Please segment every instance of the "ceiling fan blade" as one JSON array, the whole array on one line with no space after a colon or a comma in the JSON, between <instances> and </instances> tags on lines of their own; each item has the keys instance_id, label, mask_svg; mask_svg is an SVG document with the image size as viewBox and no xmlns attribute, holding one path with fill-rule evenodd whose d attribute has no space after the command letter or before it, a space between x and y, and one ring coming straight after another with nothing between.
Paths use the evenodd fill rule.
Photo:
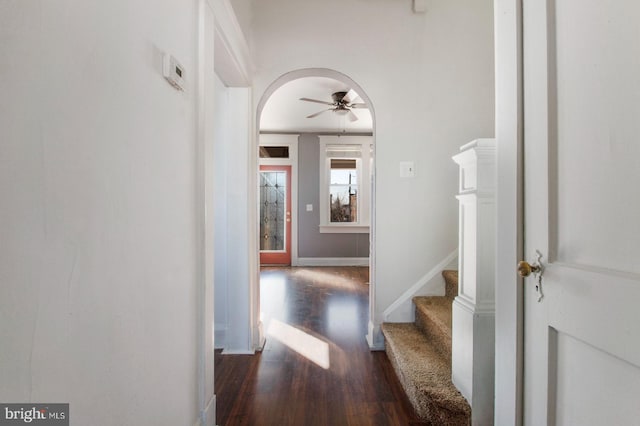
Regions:
<instances>
[{"instance_id":1,"label":"ceiling fan blade","mask_svg":"<svg viewBox=\"0 0 640 426\"><path fill-rule=\"evenodd\" d=\"M320 115L321 114L328 111L330 111L333 109L329 108L331 109L322 110L316 113L310 115L305 118L313 118Z\"/></svg>"},{"instance_id":2,"label":"ceiling fan blade","mask_svg":"<svg viewBox=\"0 0 640 426\"><path fill-rule=\"evenodd\" d=\"M329 102L318 100L307 98L299 98L299 100L310 102L318 103L332 106L335 105L331 102Z\"/></svg>"},{"instance_id":3,"label":"ceiling fan blade","mask_svg":"<svg viewBox=\"0 0 640 426\"><path fill-rule=\"evenodd\" d=\"M353 89L349 89L349 90L343 99L348 103L350 104L356 101L359 97L359 96Z\"/></svg>"},{"instance_id":4,"label":"ceiling fan blade","mask_svg":"<svg viewBox=\"0 0 640 426\"><path fill-rule=\"evenodd\" d=\"M352 111L350 109L348 115L350 121L353 122L357 121L358 119L357 115Z\"/></svg>"},{"instance_id":5,"label":"ceiling fan blade","mask_svg":"<svg viewBox=\"0 0 640 426\"><path fill-rule=\"evenodd\" d=\"M367 109L368 108L367 104L363 103L357 103L353 104L353 103L348 106L351 108Z\"/></svg>"}]
</instances>

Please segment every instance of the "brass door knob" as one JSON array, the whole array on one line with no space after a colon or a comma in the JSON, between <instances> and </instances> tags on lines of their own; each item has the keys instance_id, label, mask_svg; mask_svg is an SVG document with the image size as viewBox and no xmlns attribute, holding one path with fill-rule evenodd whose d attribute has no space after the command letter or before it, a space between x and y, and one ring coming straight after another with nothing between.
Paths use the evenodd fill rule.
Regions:
<instances>
[{"instance_id":1,"label":"brass door knob","mask_svg":"<svg viewBox=\"0 0 640 426\"><path fill-rule=\"evenodd\" d=\"M520 261L517 266L517 269L521 277L527 277L532 273L537 273L541 271L541 268L539 264L534 264L532 265L525 261Z\"/></svg>"}]
</instances>

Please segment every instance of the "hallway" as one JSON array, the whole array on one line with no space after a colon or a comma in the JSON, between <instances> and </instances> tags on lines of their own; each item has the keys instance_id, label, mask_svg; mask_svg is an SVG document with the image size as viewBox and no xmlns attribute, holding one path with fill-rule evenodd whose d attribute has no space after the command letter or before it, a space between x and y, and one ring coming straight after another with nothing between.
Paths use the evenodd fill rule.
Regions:
<instances>
[{"instance_id":1,"label":"hallway","mask_svg":"<svg viewBox=\"0 0 640 426\"><path fill-rule=\"evenodd\" d=\"M215 380L217 399L217 425L228 425L421 425L405 396L384 352L371 352L365 340L368 317L368 267L270 268L261 270L261 303L264 329L267 339L263 352L255 355L222 355L216 351Z\"/></svg>"}]
</instances>

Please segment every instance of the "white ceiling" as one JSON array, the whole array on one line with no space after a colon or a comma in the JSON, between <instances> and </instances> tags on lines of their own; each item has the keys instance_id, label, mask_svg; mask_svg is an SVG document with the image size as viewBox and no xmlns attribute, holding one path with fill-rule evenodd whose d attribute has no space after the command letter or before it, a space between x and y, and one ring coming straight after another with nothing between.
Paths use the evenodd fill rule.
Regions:
<instances>
[{"instance_id":1,"label":"white ceiling","mask_svg":"<svg viewBox=\"0 0 640 426\"><path fill-rule=\"evenodd\" d=\"M320 104L298 100L303 97L329 102L332 102L332 93L351 89L346 84L334 79L323 77L305 77L286 83L276 90L266 102L262 112L260 123L260 131L279 132L350 132L363 133L372 131L372 119L369 109L355 109L351 110L359 117L357 121L351 122L347 116L328 111L314 118L305 118L309 115L331 107ZM359 98L356 102L365 102Z\"/></svg>"}]
</instances>

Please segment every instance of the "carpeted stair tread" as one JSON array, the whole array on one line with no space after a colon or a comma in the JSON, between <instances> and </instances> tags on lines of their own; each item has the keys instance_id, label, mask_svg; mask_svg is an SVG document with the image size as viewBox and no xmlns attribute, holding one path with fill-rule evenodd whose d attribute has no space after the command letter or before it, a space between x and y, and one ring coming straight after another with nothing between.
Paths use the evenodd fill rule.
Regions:
<instances>
[{"instance_id":1,"label":"carpeted stair tread","mask_svg":"<svg viewBox=\"0 0 640 426\"><path fill-rule=\"evenodd\" d=\"M452 326L452 302L448 297L434 296L420 296L412 298L416 310L416 314L426 315L430 317L432 321L436 322L448 331L449 337L450 338Z\"/></svg>"},{"instance_id":2,"label":"carpeted stair tread","mask_svg":"<svg viewBox=\"0 0 640 426\"><path fill-rule=\"evenodd\" d=\"M422 332L412 323L383 323L381 328L385 338L387 354L418 416L430 424L435 425L468 425L471 412L470 408L466 400L454 386L451 381L451 363L437 351Z\"/></svg>"},{"instance_id":3,"label":"carpeted stair tread","mask_svg":"<svg viewBox=\"0 0 640 426\"><path fill-rule=\"evenodd\" d=\"M451 360L452 324L452 300L447 297L421 296L412 298L415 306L415 323L419 330L424 333L433 345L446 359Z\"/></svg>"},{"instance_id":4,"label":"carpeted stair tread","mask_svg":"<svg viewBox=\"0 0 640 426\"><path fill-rule=\"evenodd\" d=\"M445 296L453 300L458 294L458 271L454 270L443 270L442 274L445 281Z\"/></svg>"}]
</instances>

